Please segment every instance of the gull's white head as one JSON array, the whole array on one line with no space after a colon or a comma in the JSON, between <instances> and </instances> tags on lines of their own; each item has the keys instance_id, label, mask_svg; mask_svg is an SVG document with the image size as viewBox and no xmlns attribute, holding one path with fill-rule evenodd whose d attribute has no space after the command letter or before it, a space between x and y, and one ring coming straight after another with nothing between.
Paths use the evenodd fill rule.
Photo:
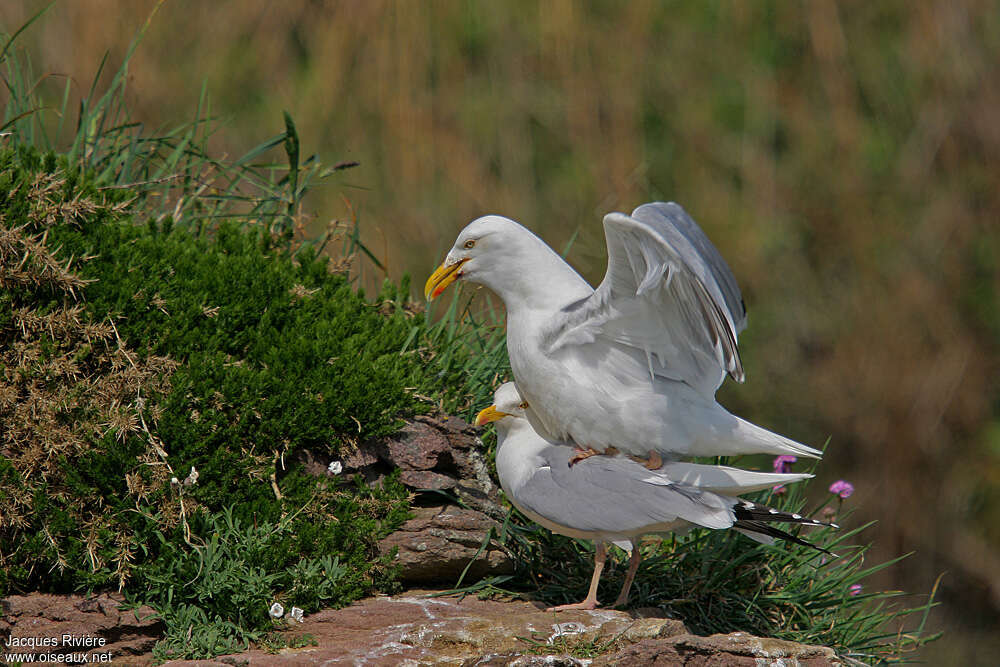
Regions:
<instances>
[{"instance_id":1,"label":"gull's white head","mask_svg":"<svg viewBox=\"0 0 1000 667\"><path fill-rule=\"evenodd\" d=\"M425 285L425 296L429 299L437 298L454 280L462 279L492 287L496 281L491 279L494 274L510 271L509 261L517 259L519 249L524 245L523 238L527 236L537 240L533 234L515 221L496 215L488 215L472 221L461 231L441 266L431 275Z\"/></svg>"},{"instance_id":2,"label":"gull's white head","mask_svg":"<svg viewBox=\"0 0 1000 667\"><path fill-rule=\"evenodd\" d=\"M515 221L496 215L488 215L472 221L459 234L454 245L439 268L430 276L425 285L425 297L431 300L437 297L453 282L460 279L486 286L499 295L508 307L528 303L536 305L548 299L560 301L589 294L590 287L568 264L536 235Z\"/></svg>"},{"instance_id":3,"label":"gull's white head","mask_svg":"<svg viewBox=\"0 0 1000 667\"><path fill-rule=\"evenodd\" d=\"M494 404L483 410L478 414L474 423L477 427L492 422L498 422L498 426L503 422L512 422L517 419L526 419L526 412L528 408L528 404L521 396L513 382L507 382L496 389L494 396Z\"/></svg>"}]
</instances>

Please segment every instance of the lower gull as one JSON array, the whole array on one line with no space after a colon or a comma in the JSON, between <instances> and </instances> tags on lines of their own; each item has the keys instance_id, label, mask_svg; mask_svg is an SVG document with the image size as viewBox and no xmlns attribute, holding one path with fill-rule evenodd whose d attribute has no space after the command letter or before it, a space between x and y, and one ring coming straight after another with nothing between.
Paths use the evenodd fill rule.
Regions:
<instances>
[{"instance_id":1,"label":"lower gull","mask_svg":"<svg viewBox=\"0 0 1000 667\"><path fill-rule=\"evenodd\" d=\"M771 543L775 537L812 547L822 552L826 550L769 524L776 522L835 527L797 514L781 512L737 497L738 495L808 479L810 474L754 472L731 467L678 462L667 463L653 471L626 455L590 457L571 466L575 447L546 440L533 429L528 419L529 404L523 399L514 383L503 384L495 391L494 404L479 413L474 424L480 426L495 421L498 443L496 466L501 485L511 503L531 520L558 534L595 541L595 567L587 597L580 603L557 606L550 610L594 609L597 604L597 588L606 558L607 543L614 543L630 553L630 561L623 587L613 606L624 605L641 559L638 541L642 535L685 530L693 525L714 529L734 529L760 542Z\"/></svg>"}]
</instances>

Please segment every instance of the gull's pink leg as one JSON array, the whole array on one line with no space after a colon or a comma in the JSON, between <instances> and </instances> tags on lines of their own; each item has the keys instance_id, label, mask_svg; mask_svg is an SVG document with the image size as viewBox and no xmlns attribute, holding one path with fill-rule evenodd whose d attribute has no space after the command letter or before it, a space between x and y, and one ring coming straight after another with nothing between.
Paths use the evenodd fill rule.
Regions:
<instances>
[{"instance_id":1,"label":"gull's pink leg","mask_svg":"<svg viewBox=\"0 0 1000 667\"><path fill-rule=\"evenodd\" d=\"M597 590L599 581L606 559L606 547L603 542L597 541L595 545L595 566L588 595L582 602L578 603L561 605L549 608L545 611L591 610L595 609L598 605L597 600Z\"/></svg>"},{"instance_id":2,"label":"gull's pink leg","mask_svg":"<svg viewBox=\"0 0 1000 667\"><path fill-rule=\"evenodd\" d=\"M641 560L641 555L639 549L639 545L633 541L629 566L622 589L618 597L612 606L616 607L627 604L629 592Z\"/></svg>"}]
</instances>

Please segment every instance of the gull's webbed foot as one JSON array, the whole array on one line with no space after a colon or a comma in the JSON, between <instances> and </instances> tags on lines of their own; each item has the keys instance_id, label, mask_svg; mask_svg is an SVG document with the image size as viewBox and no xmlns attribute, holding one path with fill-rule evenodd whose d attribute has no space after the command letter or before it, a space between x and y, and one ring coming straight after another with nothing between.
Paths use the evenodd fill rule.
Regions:
<instances>
[{"instance_id":1,"label":"gull's webbed foot","mask_svg":"<svg viewBox=\"0 0 1000 667\"><path fill-rule=\"evenodd\" d=\"M663 466L663 460L660 454L654 450L650 450L648 457L644 458L635 456L630 456L629 458L636 462L641 464L649 470L656 470Z\"/></svg>"},{"instance_id":2,"label":"gull's webbed foot","mask_svg":"<svg viewBox=\"0 0 1000 667\"><path fill-rule=\"evenodd\" d=\"M584 448L577 448L573 456L569 460L568 464L571 468L575 464L588 458L602 454L603 453L590 447Z\"/></svg>"},{"instance_id":3,"label":"gull's webbed foot","mask_svg":"<svg viewBox=\"0 0 1000 667\"><path fill-rule=\"evenodd\" d=\"M576 448L574 456L569 460L568 464L571 468L576 463L591 457L600 455L609 456L614 456L619 454L619 450L612 446L608 446L603 452L590 447L585 448L587 449Z\"/></svg>"},{"instance_id":4,"label":"gull's webbed foot","mask_svg":"<svg viewBox=\"0 0 1000 667\"><path fill-rule=\"evenodd\" d=\"M584 610L593 610L600 605L596 600L586 599L578 603L560 605L548 608L544 611L558 612L559 611Z\"/></svg>"}]
</instances>

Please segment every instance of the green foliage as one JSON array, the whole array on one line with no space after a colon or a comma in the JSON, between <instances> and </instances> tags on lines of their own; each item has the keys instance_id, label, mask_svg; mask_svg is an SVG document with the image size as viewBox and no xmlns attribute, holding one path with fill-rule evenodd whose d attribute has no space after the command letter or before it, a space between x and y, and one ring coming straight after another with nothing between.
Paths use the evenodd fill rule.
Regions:
<instances>
[{"instance_id":1,"label":"green foliage","mask_svg":"<svg viewBox=\"0 0 1000 667\"><path fill-rule=\"evenodd\" d=\"M132 226L124 206L99 198L87 178L70 178L64 161L18 149L0 152L0 199L5 206L2 277L5 287L24 283L24 289L3 292L3 336L19 342L20 356L5 358L2 408L19 428L6 430L0 472L7 509L0 535L5 590L102 588L118 583L136 601L153 605L167 622L168 636L157 650L160 656L206 657L237 649L273 627L266 608L280 598L307 611L341 605L376 590L393 590L393 571L374 544L406 518L408 493L391 477L376 489L354 480L319 480L305 473L296 455L305 449L328 459L346 453L359 439L385 436L398 428L400 415L424 408L406 387L428 386L419 354L399 354L422 320L395 306L369 302L307 247L294 258L268 235L242 230L229 221L199 235L161 225ZM88 390L120 407L104 414L80 399ZM73 289L88 296L86 308L64 306ZM169 481L170 472L198 470L190 482ZM387 287L383 296L399 299L398 288ZM33 422L25 415L50 410ZM86 371L87 386L76 378Z\"/></svg>"},{"instance_id":2,"label":"green foliage","mask_svg":"<svg viewBox=\"0 0 1000 667\"><path fill-rule=\"evenodd\" d=\"M440 384L448 388L455 388L455 379L459 380L458 391L447 391L440 407L449 414L459 414L471 422L478 410L492 402L494 389L510 374L503 317L488 298L478 312L474 309L475 299L462 297L457 288L452 293L446 310L431 323L423 337L427 359L434 364Z\"/></svg>"},{"instance_id":3,"label":"green foliage","mask_svg":"<svg viewBox=\"0 0 1000 667\"><path fill-rule=\"evenodd\" d=\"M319 480L305 473L295 454L305 449L328 459L347 452L359 439L383 436L397 429L400 415L423 408L405 387L426 385L419 356L398 353L421 321L400 308L369 302L306 247L295 259L268 236L222 222L213 234L130 224L125 205L101 198L87 177L72 178L65 161L20 148L0 152L0 198L5 207L2 276L5 287L23 286L3 293L3 332L19 355L5 358L2 407L9 422L0 467L7 508L0 534L5 590L104 588L116 584L137 601L153 605L167 620L168 636L158 653L205 657L237 648L272 627L266 607L281 598L307 611L345 604L375 590L393 590L393 572L374 544L405 519L408 494L392 477L375 489L347 479ZM197 480L170 483L170 473L198 469ZM87 308L72 305L72 290L88 296ZM113 407L103 412L82 399L90 396Z\"/></svg>"},{"instance_id":4,"label":"green foliage","mask_svg":"<svg viewBox=\"0 0 1000 667\"><path fill-rule=\"evenodd\" d=\"M159 557L142 567L137 577L142 602L153 604L167 625L167 636L157 644L153 654L158 660L211 658L219 654L246 650L250 642L262 642L268 631L285 626L285 622L268 614L272 604L278 601L287 613L294 605L309 614L325 607L339 606L352 601L359 585L357 571L341 565L339 558L328 554L311 558L298 556L296 551L288 549L287 541L292 537L293 523L286 518L276 523L264 522L256 524L243 522L229 509L205 518L203 529L206 541L198 546L175 541L157 533L160 542Z\"/></svg>"}]
</instances>

